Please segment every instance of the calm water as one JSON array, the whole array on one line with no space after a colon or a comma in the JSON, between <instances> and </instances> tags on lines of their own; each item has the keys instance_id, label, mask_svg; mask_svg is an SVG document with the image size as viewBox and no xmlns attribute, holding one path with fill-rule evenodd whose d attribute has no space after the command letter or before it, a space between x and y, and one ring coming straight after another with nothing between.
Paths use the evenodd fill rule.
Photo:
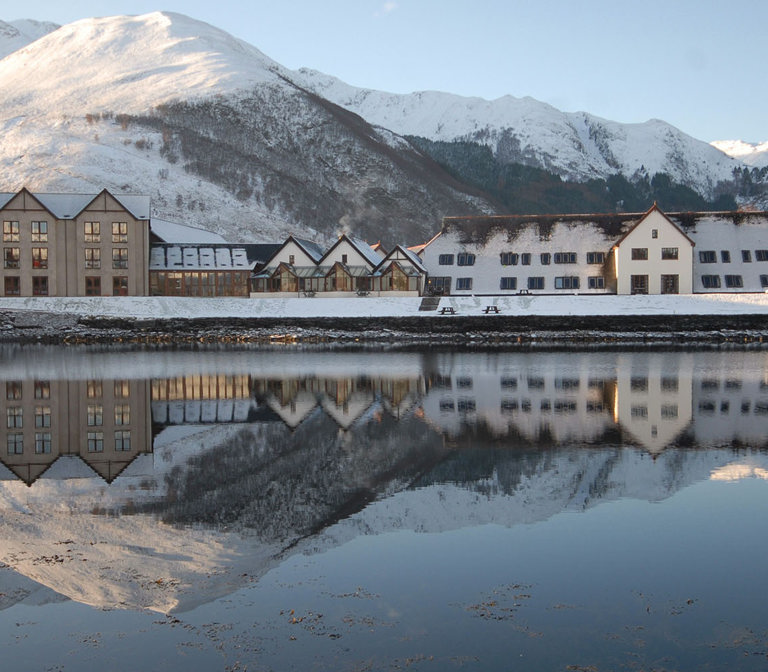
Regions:
<instances>
[{"instance_id":1,"label":"calm water","mask_svg":"<svg viewBox=\"0 0 768 672\"><path fill-rule=\"evenodd\" d=\"M294 349L119 353L94 349L0 348L0 417L0 641L4 670L636 670L768 670L768 522L768 351L519 353L414 352L320 353Z\"/></svg>"}]
</instances>

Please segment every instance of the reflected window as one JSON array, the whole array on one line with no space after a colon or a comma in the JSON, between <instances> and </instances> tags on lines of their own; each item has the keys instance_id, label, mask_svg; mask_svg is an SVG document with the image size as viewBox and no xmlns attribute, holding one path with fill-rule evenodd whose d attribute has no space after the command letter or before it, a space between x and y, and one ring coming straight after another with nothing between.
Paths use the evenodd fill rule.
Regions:
<instances>
[{"instance_id":1,"label":"reflected window","mask_svg":"<svg viewBox=\"0 0 768 672\"><path fill-rule=\"evenodd\" d=\"M661 382L661 390L665 392L677 392L679 386L678 377L662 377Z\"/></svg>"},{"instance_id":2,"label":"reflected window","mask_svg":"<svg viewBox=\"0 0 768 672\"><path fill-rule=\"evenodd\" d=\"M728 401L722 401L720 407L720 413L725 415L729 414L730 405Z\"/></svg>"},{"instance_id":3,"label":"reflected window","mask_svg":"<svg viewBox=\"0 0 768 672\"><path fill-rule=\"evenodd\" d=\"M453 412L455 409L454 401L451 399L444 399L440 401L440 412Z\"/></svg>"},{"instance_id":4,"label":"reflected window","mask_svg":"<svg viewBox=\"0 0 768 672\"><path fill-rule=\"evenodd\" d=\"M7 410L7 428L23 428L23 409L20 407L8 407Z\"/></svg>"},{"instance_id":5,"label":"reflected window","mask_svg":"<svg viewBox=\"0 0 768 672\"><path fill-rule=\"evenodd\" d=\"M631 390L635 392L648 392L648 377L631 377Z\"/></svg>"},{"instance_id":6,"label":"reflected window","mask_svg":"<svg viewBox=\"0 0 768 672\"><path fill-rule=\"evenodd\" d=\"M470 377L458 377L456 380L456 385L458 389L473 389L473 379Z\"/></svg>"},{"instance_id":7,"label":"reflected window","mask_svg":"<svg viewBox=\"0 0 768 672\"><path fill-rule=\"evenodd\" d=\"M18 400L22 398L22 381L6 381L6 399L11 400Z\"/></svg>"},{"instance_id":8,"label":"reflected window","mask_svg":"<svg viewBox=\"0 0 768 672\"><path fill-rule=\"evenodd\" d=\"M47 454L51 453L51 449L52 441L50 432L35 432L35 454Z\"/></svg>"},{"instance_id":9,"label":"reflected window","mask_svg":"<svg viewBox=\"0 0 768 672\"><path fill-rule=\"evenodd\" d=\"M101 380L88 380L87 383L87 398L98 398L102 397L103 393L103 386Z\"/></svg>"},{"instance_id":10,"label":"reflected window","mask_svg":"<svg viewBox=\"0 0 768 672\"><path fill-rule=\"evenodd\" d=\"M751 403L748 401L742 401L741 406L741 414L744 415L749 414L751 409Z\"/></svg>"},{"instance_id":11,"label":"reflected window","mask_svg":"<svg viewBox=\"0 0 768 672\"><path fill-rule=\"evenodd\" d=\"M678 417L678 406L675 404L666 404L661 406L661 419L672 419Z\"/></svg>"},{"instance_id":12,"label":"reflected window","mask_svg":"<svg viewBox=\"0 0 768 672\"><path fill-rule=\"evenodd\" d=\"M719 389L719 380L715 379L703 379L701 382L701 389L704 390L710 391Z\"/></svg>"},{"instance_id":13,"label":"reflected window","mask_svg":"<svg viewBox=\"0 0 768 672\"><path fill-rule=\"evenodd\" d=\"M126 380L114 380L114 394L115 398L130 398L130 381Z\"/></svg>"},{"instance_id":14,"label":"reflected window","mask_svg":"<svg viewBox=\"0 0 768 672\"><path fill-rule=\"evenodd\" d=\"M128 430L123 430L119 431L115 431L114 435L115 439L115 451L120 452L126 452L131 450L131 432Z\"/></svg>"},{"instance_id":15,"label":"reflected window","mask_svg":"<svg viewBox=\"0 0 768 672\"><path fill-rule=\"evenodd\" d=\"M754 409L754 415L768 415L768 402L763 401L755 403Z\"/></svg>"},{"instance_id":16,"label":"reflected window","mask_svg":"<svg viewBox=\"0 0 768 672\"><path fill-rule=\"evenodd\" d=\"M50 381L34 381L34 399L50 399Z\"/></svg>"},{"instance_id":17,"label":"reflected window","mask_svg":"<svg viewBox=\"0 0 768 672\"><path fill-rule=\"evenodd\" d=\"M103 406L100 404L89 404L87 407L87 422L88 426L99 426L103 425Z\"/></svg>"},{"instance_id":18,"label":"reflected window","mask_svg":"<svg viewBox=\"0 0 768 672\"><path fill-rule=\"evenodd\" d=\"M562 414L569 414L577 412L577 403L572 400L556 400L554 403L554 409L555 413Z\"/></svg>"},{"instance_id":19,"label":"reflected window","mask_svg":"<svg viewBox=\"0 0 768 672\"><path fill-rule=\"evenodd\" d=\"M9 433L7 436L7 451L8 455L14 455L23 454L23 434L19 433Z\"/></svg>"},{"instance_id":20,"label":"reflected window","mask_svg":"<svg viewBox=\"0 0 768 672\"><path fill-rule=\"evenodd\" d=\"M51 426L51 410L49 406L39 406L35 408L35 428L46 428Z\"/></svg>"},{"instance_id":21,"label":"reflected window","mask_svg":"<svg viewBox=\"0 0 768 672\"><path fill-rule=\"evenodd\" d=\"M502 414L512 413L518 409L518 403L516 399L510 399L502 399L500 407Z\"/></svg>"},{"instance_id":22,"label":"reflected window","mask_svg":"<svg viewBox=\"0 0 768 672\"><path fill-rule=\"evenodd\" d=\"M634 419L647 419L648 415L648 410L647 406L641 405L636 406L631 406L631 417Z\"/></svg>"},{"instance_id":23,"label":"reflected window","mask_svg":"<svg viewBox=\"0 0 768 672\"><path fill-rule=\"evenodd\" d=\"M126 404L119 404L115 406L114 421L116 426L126 425L130 424L130 405Z\"/></svg>"},{"instance_id":24,"label":"reflected window","mask_svg":"<svg viewBox=\"0 0 768 672\"><path fill-rule=\"evenodd\" d=\"M474 412L476 409L476 403L474 399L467 398L463 398L458 400L457 405L457 411L466 413L469 412Z\"/></svg>"},{"instance_id":25,"label":"reflected window","mask_svg":"<svg viewBox=\"0 0 768 672\"><path fill-rule=\"evenodd\" d=\"M578 390L580 386L580 380L577 378L560 378L555 380L555 389L572 390Z\"/></svg>"},{"instance_id":26,"label":"reflected window","mask_svg":"<svg viewBox=\"0 0 768 672\"><path fill-rule=\"evenodd\" d=\"M502 389L512 390L513 389L517 389L517 378L509 377L502 377L500 383Z\"/></svg>"},{"instance_id":27,"label":"reflected window","mask_svg":"<svg viewBox=\"0 0 768 672\"><path fill-rule=\"evenodd\" d=\"M104 447L103 438L103 432L99 431L87 432L87 448L88 452L92 453L97 452L103 452Z\"/></svg>"},{"instance_id":28,"label":"reflected window","mask_svg":"<svg viewBox=\"0 0 768 672\"><path fill-rule=\"evenodd\" d=\"M527 380L527 385L529 390L538 389L544 389L545 386L545 382L543 378L537 377L529 376Z\"/></svg>"},{"instance_id":29,"label":"reflected window","mask_svg":"<svg viewBox=\"0 0 768 672\"><path fill-rule=\"evenodd\" d=\"M549 399L542 399L540 405L540 411L544 412L548 412L551 411L551 403Z\"/></svg>"},{"instance_id":30,"label":"reflected window","mask_svg":"<svg viewBox=\"0 0 768 672\"><path fill-rule=\"evenodd\" d=\"M588 413L603 413L605 409L604 408L604 404L601 402L592 401L588 401L586 405L586 409Z\"/></svg>"},{"instance_id":31,"label":"reflected window","mask_svg":"<svg viewBox=\"0 0 768 672\"><path fill-rule=\"evenodd\" d=\"M710 400L704 400L699 402L698 406L698 410L700 414L705 415L711 415L715 413L716 407L715 402Z\"/></svg>"}]
</instances>

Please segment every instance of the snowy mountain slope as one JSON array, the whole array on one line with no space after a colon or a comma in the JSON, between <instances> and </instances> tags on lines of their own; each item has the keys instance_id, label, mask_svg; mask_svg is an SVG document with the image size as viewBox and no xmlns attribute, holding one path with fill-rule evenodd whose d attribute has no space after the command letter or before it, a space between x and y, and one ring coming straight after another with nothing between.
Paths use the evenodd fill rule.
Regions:
<instances>
[{"instance_id":1,"label":"snowy mountain slope","mask_svg":"<svg viewBox=\"0 0 768 672\"><path fill-rule=\"evenodd\" d=\"M83 20L63 27L0 61L0 88L17 93L0 101L0 126L4 139L0 154L0 181L8 191L26 186L36 190L90 190L103 187L152 195L153 216L203 227L233 240L277 240L292 232L328 240L344 229L391 244L429 238L444 213L489 211L492 206L473 196L403 140L383 129L374 129L364 121L292 83L289 72L252 47L211 26L178 14L155 13L137 17L124 16Z\"/></svg>"},{"instance_id":2,"label":"snowy mountain slope","mask_svg":"<svg viewBox=\"0 0 768 672\"><path fill-rule=\"evenodd\" d=\"M543 167L569 179L581 180L621 173L629 177L640 171L649 173L666 172L677 180L707 195L720 180L730 179L733 170L739 163L705 142L697 140L660 120L651 120L641 124L623 124L599 118L584 112L566 113L529 97L521 98L507 96L491 101L431 91L401 95L352 87L333 77L303 68L298 74L308 88L375 123L403 135L413 135L440 141L465 140L488 145L501 160Z\"/></svg>"},{"instance_id":3,"label":"snowy mountain slope","mask_svg":"<svg viewBox=\"0 0 768 672\"><path fill-rule=\"evenodd\" d=\"M768 142L756 143L750 143L739 140L729 140L725 141L715 141L710 143L715 147L724 153L752 167L761 168L768 166Z\"/></svg>"},{"instance_id":4,"label":"snowy mountain slope","mask_svg":"<svg viewBox=\"0 0 768 672\"><path fill-rule=\"evenodd\" d=\"M53 32L61 26L48 22L42 22L31 20L19 20L6 23L0 20L0 59L24 47L47 34Z\"/></svg>"}]
</instances>

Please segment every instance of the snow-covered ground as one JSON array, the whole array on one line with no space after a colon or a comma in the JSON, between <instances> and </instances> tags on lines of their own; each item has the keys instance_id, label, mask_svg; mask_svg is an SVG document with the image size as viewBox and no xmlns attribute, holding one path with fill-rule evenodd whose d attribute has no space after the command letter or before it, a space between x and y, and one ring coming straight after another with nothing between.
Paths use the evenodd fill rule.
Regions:
<instances>
[{"instance_id":1,"label":"snow-covered ground","mask_svg":"<svg viewBox=\"0 0 768 672\"><path fill-rule=\"evenodd\" d=\"M435 317L436 311L420 311L421 297L372 297L360 298L295 298L275 299L152 297L54 297L0 298L0 311L32 311L101 317L189 319L200 318L273 318ZM487 305L497 305L501 315L542 316L720 315L768 314L768 294L712 294L688 295L636 295L632 296L538 295L445 297L440 300L440 307L453 307L458 316L483 316L493 320L494 316L482 312Z\"/></svg>"}]
</instances>

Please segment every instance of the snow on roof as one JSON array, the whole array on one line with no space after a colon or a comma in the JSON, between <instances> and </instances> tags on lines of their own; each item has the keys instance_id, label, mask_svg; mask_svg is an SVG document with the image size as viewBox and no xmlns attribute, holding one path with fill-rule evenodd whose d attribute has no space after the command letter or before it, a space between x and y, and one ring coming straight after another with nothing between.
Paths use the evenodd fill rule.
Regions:
<instances>
[{"instance_id":1,"label":"snow on roof","mask_svg":"<svg viewBox=\"0 0 768 672\"><path fill-rule=\"evenodd\" d=\"M96 198L98 194L65 194L33 193L32 195L48 210L58 219L73 219L89 204Z\"/></svg>"},{"instance_id":2,"label":"snow on roof","mask_svg":"<svg viewBox=\"0 0 768 672\"><path fill-rule=\"evenodd\" d=\"M381 256L364 240L350 236L346 236L348 240L374 268L381 262Z\"/></svg>"},{"instance_id":3,"label":"snow on roof","mask_svg":"<svg viewBox=\"0 0 768 672\"><path fill-rule=\"evenodd\" d=\"M204 245L170 245L160 244L151 246L150 253L150 270L179 269L183 267L185 270L250 269L251 265L245 248L241 246L225 245L216 246Z\"/></svg>"},{"instance_id":4,"label":"snow on roof","mask_svg":"<svg viewBox=\"0 0 768 672\"><path fill-rule=\"evenodd\" d=\"M164 242L169 243L190 243L194 244L199 243L226 243L227 241L220 235L206 230L186 225L153 218L151 221L151 231Z\"/></svg>"},{"instance_id":5,"label":"snow on roof","mask_svg":"<svg viewBox=\"0 0 768 672\"><path fill-rule=\"evenodd\" d=\"M319 244L309 240L292 236L291 238L299 245L303 248L306 253L317 263L322 257L324 253L323 249Z\"/></svg>"}]
</instances>

